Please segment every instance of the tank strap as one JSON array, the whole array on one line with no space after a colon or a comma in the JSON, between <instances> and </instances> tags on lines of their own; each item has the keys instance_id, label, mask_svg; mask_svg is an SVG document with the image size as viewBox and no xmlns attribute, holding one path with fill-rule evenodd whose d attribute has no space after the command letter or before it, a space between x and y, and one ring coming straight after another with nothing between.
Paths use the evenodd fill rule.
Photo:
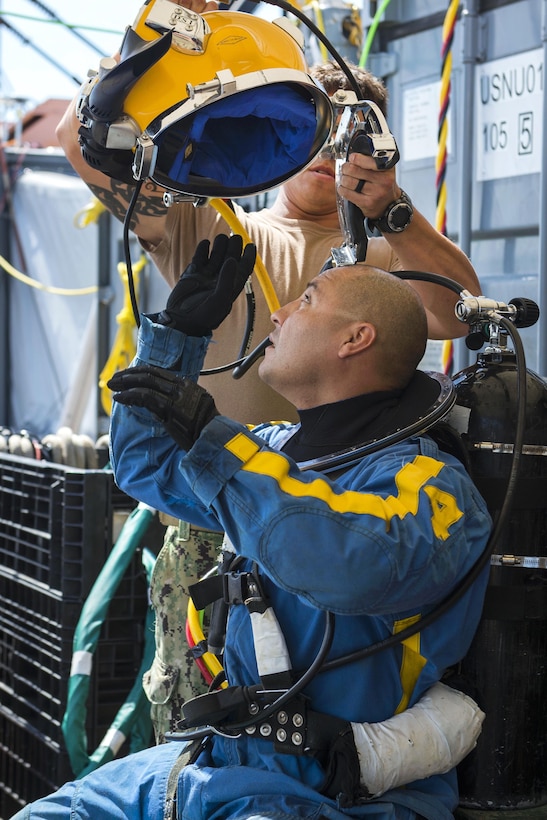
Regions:
<instances>
[{"instance_id":1,"label":"tank strap","mask_svg":"<svg viewBox=\"0 0 547 820\"><path fill-rule=\"evenodd\" d=\"M228 571L199 582L190 588L191 597L197 609L202 609L211 604L215 604L219 599L227 605L245 605L249 613L258 670L263 689L287 690L293 683L291 661L283 634L274 611L263 588L257 566L255 564L252 571ZM219 632L218 628L215 624L215 632ZM220 639L215 637L216 643Z\"/></svg>"},{"instance_id":2,"label":"tank strap","mask_svg":"<svg viewBox=\"0 0 547 820\"><path fill-rule=\"evenodd\" d=\"M228 571L199 581L189 586L189 592L197 610L202 610L218 600L222 600L229 605L245 604L251 598L256 598L256 579L254 573L248 572Z\"/></svg>"},{"instance_id":3,"label":"tank strap","mask_svg":"<svg viewBox=\"0 0 547 820\"><path fill-rule=\"evenodd\" d=\"M167 782L164 805L164 813L163 820L175 820L177 815L176 810L176 799L178 782L180 773L184 767L194 762L199 754L203 749L205 744L203 740L196 740L184 747L181 751L170 771Z\"/></svg>"},{"instance_id":4,"label":"tank strap","mask_svg":"<svg viewBox=\"0 0 547 820\"><path fill-rule=\"evenodd\" d=\"M325 713L316 712L308 708L307 699L302 696L296 696L285 704L282 708L273 715L245 729L246 734L273 742L275 751L286 754L315 757L325 768L331 750L341 736L348 734L353 738L351 726L349 722Z\"/></svg>"}]
</instances>

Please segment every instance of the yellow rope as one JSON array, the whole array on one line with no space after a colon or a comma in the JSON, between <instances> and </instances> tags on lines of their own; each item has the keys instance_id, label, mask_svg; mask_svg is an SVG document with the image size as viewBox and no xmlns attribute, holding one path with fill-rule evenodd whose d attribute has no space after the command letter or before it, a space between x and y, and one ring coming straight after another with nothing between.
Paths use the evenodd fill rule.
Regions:
<instances>
[{"instance_id":1,"label":"yellow rope","mask_svg":"<svg viewBox=\"0 0 547 820\"><path fill-rule=\"evenodd\" d=\"M313 13L314 13L318 29L320 30L322 34L325 34L325 25L321 7L318 0L311 0L311 2L304 7L304 12L311 8ZM328 62L329 58L328 50L322 41L318 39L318 44L323 62Z\"/></svg>"},{"instance_id":2,"label":"yellow rope","mask_svg":"<svg viewBox=\"0 0 547 820\"><path fill-rule=\"evenodd\" d=\"M280 304L272 284L261 257L257 254L255 265L255 271L260 285L264 294L269 311L272 313L279 309ZM212 198L209 204L214 207L227 223L233 232L242 236L245 245L251 243L252 241L238 218L226 202L219 198Z\"/></svg>"},{"instance_id":3,"label":"yellow rope","mask_svg":"<svg viewBox=\"0 0 547 820\"><path fill-rule=\"evenodd\" d=\"M102 407L107 415L111 415L112 405L112 395L107 383L114 373L129 366L135 355L136 350L135 339L135 332L136 325L132 307L129 288L127 267L125 263L120 262L117 268L124 287L124 303L121 311L117 314L116 319L118 330L109 356L99 376L99 387ZM135 286L135 292L138 294L139 276L146 263L146 257L143 253L133 268L133 275Z\"/></svg>"},{"instance_id":4,"label":"yellow rope","mask_svg":"<svg viewBox=\"0 0 547 820\"><path fill-rule=\"evenodd\" d=\"M15 269L6 259L0 256L0 265L5 271L9 275L21 282L29 286L45 292L57 295L74 296L88 295L98 292L98 286L90 286L85 288L75 289L64 288L52 286L48 286L31 278Z\"/></svg>"},{"instance_id":5,"label":"yellow rope","mask_svg":"<svg viewBox=\"0 0 547 820\"><path fill-rule=\"evenodd\" d=\"M105 206L95 197L92 197L92 200L75 214L73 221L74 226L80 229L84 229L90 225L97 222L101 214L107 210Z\"/></svg>"},{"instance_id":6,"label":"yellow rope","mask_svg":"<svg viewBox=\"0 0 547 820\"><path fill-rule=\"evenodd\" d=\"M443 22L442 37L442 56L439 124L438 135L438 149L435 166L437 190L436 217L436 229L445 236L447 232L446 213L447 198L446 181L448 121L447 113L450 102L452 66L452 47L459 6L459 0L449 0L446 14ZM452 340L448 339L443 341L441 356L441 366L445 374L450 373L453 364L454 344Z\"/></svg>"}]
</instances>

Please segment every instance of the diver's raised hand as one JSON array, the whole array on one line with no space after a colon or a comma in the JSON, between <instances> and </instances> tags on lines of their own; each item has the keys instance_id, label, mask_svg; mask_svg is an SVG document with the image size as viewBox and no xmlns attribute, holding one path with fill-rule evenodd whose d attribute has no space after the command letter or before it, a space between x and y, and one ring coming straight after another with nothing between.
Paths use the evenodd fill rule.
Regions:
<instances>
[{"instance_id":1,"label":"diver's raised hand","mask_svg":"<svg viewBox=\"0 0 547 820\"><path fill-rule=\"evenodd\" d=\"M192 261L185 270L169 296L166 307L158 316L158 322L171 326L191 336L208 336L230 313L233 303L243 288L254 267L256 256L256 246L249 243L243 250L243 241L240 235L229 236L222 234L216 237L209 254L210 240L204 240L199 243L194 254Z\"/></svg>"}]
</instances>

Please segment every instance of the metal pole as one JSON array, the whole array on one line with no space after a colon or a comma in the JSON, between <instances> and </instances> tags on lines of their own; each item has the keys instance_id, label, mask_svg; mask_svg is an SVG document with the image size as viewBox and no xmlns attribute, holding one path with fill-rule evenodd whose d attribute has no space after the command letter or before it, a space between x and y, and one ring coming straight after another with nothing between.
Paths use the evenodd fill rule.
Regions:
<instances>
[{"instance_id":1,"label":"metal pole","mask_svg":"<svg viewBox=\"0 0 547 820\"><path fill-rule=\"evenodd\" d=\"M538 324L537 351L538 373L543 376L547 375L547 281L545 273L547 262L547 231L545 227L545 220L547 216L547 194L545 190L547 162L547 129L544 122L542 141L542 148L540 178L539 205L539 240L538 263L538 301L540 309L540 316ZM541 34L543 50L543 67L547 66L547 0L543 1L542 8L542 17ZM547 109L547 84L544 80L543 87L543 97L542 102L543 117Z\"/></svg>"},{"instance_id":2,"label":"metal pole","mask_svg":"<svg viewBox=\"0 0 547 820\"><path fill-rule=\"evenodd\" d=\"M473 171L474 115L475 66L477 62L478 0L468 0L462 11L460 22L463 36L462 59L463 71L461 105L462 117L461 159L459 164L460 172L460 188L459 243L461 249L469 256L471 255L472 199ZM473 354L466 346L462 338L454 343L454 368L455 373L471 364Z\"/></svg>"},{"instance_id":3,"label":"metal pole","mask_svg":"<svg viewBox=\"0 0 547 820\"><path fill-rule=\"evenodd\" d=\"M8 393L10 372L9 367L9 331L8 318L9 314L8 307L9 292L8 285L8 275L2 270L0 274L0 374L0 425L7 425L9 421L8 414ZM3 256L8 244L7 234L7 223L4 218L0 223L0 247ZM2 55L2 36L0 27L0 93L3 86ZM0 195L4 195L3 186L0 179ZM9 258L9 254L5 254L5 258ZM2 4L0 0L0 13Z\"/></svg>"},{"instance_id":4,"label":"metal pole","mask_svg":"<svg viewBox=\"0 0 547 820\"><path fill-rule=\"evenodd\" d=\"M0 426L8 426L10 422L9 411L10 359L10 333L9 310L9 276L4 270L0 268L0 392ZM0 219L0 253L5 259L10 259L9 246L9 218L5 212ZM0 197L4 194L3 184L0 176Z\"/></svg>"},{"instance_id":5,"label":"metal pole","mask_svg":"<svg viewBox=\"0 0 547 820\"><path fill-rule=\"evenodd\" d=\"M110 307L112 300L112 291L111 274L112 256L111 252L112 220L111 213L104 212L100 215L98 225L99 229L98 250L98 274L99 296L97 335L97 374L96 383L98 384L100 374L108 358L110 347ZM102 406L100 392L97 391L97 430L99 436L108 432L109 420Z\"/></svg>"}]
</instances>

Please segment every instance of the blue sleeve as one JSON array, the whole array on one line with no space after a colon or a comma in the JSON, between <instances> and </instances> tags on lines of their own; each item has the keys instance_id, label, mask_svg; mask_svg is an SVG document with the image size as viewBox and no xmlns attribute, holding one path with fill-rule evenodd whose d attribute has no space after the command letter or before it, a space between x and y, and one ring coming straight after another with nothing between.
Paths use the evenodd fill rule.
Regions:
<instances>
[{"instance_id":1,"label":"blue sleeve","mask_svg":"<svg viewBox=\"0 0 547 820\"><path fill-rule=\"evenodd\" d=\"M123 406L114 401L110 426L110 457L115 479L119 487L130 496L147 504L151 507L206 528L219 529L218 522L185 485L178 471L178 464L184 454L175 444L162 425L147 409ZM132 365L151 364L166 368L197 381L209 342L209 337L190 337L176 330L155 323L152 317L142 316L136 355Z\"/></svg>"},{"instance_id":2,"label":"blue sleeve","mask_svg":"<svg viewBox=\"0 0 547 820\"><path fill-rule=\"evenodd\" d=\"M154 316L142 315L141 320L141 326L139 330L136 355L132 365L151 364L166 368L197 381L201 370L210 339L210 336L198 337L189 336L173 328L154 322Z\"/></svg>"},{"instance_id":3,"label":"blue sleeve","mask_svg":"<svg viewBox=\"0 0 547 820\"><path fill-rule=\"evenodd\" d=\"M126 406L113 402L110 430L110 457L116 484L131 497L151 507L204 528L222 531L223 527L211 506L203 503L183 478L179 466L185 455L166 432L164 427L147 409ZM154 322L154 317L144 315L142 319L135 358L131 365L151 364L166 368L197 381L202 367L210 337L190 337L176 330ZM263 423L260 427L263 435L277 437L276 429ZM245 426L232 422L238 429L247 430Z\"/></svg>"}]
</instances>

